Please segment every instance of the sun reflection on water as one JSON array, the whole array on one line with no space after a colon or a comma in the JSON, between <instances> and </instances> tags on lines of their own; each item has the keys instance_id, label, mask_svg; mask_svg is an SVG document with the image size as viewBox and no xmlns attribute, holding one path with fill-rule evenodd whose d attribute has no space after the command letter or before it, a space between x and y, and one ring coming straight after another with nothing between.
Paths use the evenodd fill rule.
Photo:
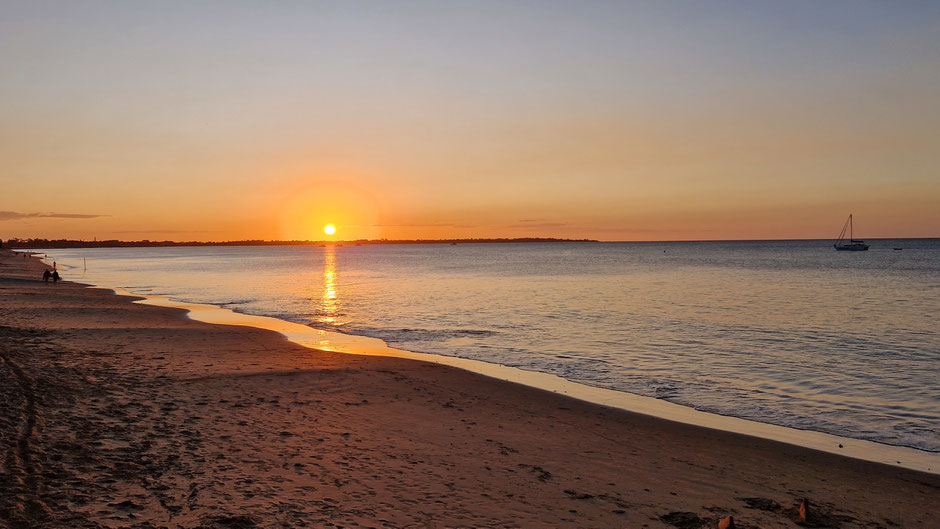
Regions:
<instances>
[{"instance_id":1,"label":"sun reflection on water","mask_svg":"<svg viewBox=\"0 0 940 529\"><path fill-rule=\"evenodd\" d=\"M335 325L337 320L338 310L337 276L336 269L336 260L335 247L331 245L324 248L323 290L321 308L316 319L321 323Z\"/></svg>"}]
</instances>

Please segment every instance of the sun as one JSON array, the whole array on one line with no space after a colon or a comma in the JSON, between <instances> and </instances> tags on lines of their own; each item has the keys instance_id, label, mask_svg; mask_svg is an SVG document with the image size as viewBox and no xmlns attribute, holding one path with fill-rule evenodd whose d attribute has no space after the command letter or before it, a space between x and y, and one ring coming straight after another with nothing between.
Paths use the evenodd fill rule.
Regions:
<instances>
[{"instance_id":1,"label":"sun","mask_svg":"<svg viewBox=\"0 0 940 529\"><path fill-rule=\"evenodd\" d=\"M331 224L327 224L324 228L324 233L328 235L332 235L335 234L336 230L335 226Z\"/></svg>"}]
</instances>

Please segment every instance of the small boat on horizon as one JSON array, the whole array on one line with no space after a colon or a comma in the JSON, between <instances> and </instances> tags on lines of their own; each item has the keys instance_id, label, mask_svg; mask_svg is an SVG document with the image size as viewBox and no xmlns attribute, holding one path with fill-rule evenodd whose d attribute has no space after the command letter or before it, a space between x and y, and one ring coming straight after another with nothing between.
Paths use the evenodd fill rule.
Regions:
<instances>
[{"instance_id":1,"label":"small boat on horizon","mask_svg":"<svg viewBox=\"0 0 940 529\"><path fill-rule=\"evenodd\" d=\"M854 240L853 215L850 214L843 227L838 239L834 245L834 248L838 251L867 251L870 247L862 240ZM846 241L845 236L847 229L849 233L848 243Z\"/></svg>"}]
</instances>

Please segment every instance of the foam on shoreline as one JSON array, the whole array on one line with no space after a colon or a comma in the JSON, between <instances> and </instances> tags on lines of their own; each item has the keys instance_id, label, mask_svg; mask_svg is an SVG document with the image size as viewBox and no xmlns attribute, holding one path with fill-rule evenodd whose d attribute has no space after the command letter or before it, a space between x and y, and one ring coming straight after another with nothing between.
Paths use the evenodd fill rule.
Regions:
<instances>
[{"instance_id":1,"label":"foam on shoreline","mask_svg":"<svg viewBox=\"0 0 940 529\"><path fill-rule=\"evenodd\" d=\"M213 305L180 302L159 296L145 296L112 288L118 294L142 298L136 303L187 310L188 318L205 323L254 327L278 332L292 342L309 348L348 354L395 357L434 363L462 369L498 379L568 396L579 400L671 421L766 439L857 459L940 475L940 454L868 441L841 437L824 433L790 428L704 412L662 400L575 383L554 375L467 359L408 351L392 348L379 339L367 337L330 332L271 317L244 314Z\"/></svg>"}]
</instances>

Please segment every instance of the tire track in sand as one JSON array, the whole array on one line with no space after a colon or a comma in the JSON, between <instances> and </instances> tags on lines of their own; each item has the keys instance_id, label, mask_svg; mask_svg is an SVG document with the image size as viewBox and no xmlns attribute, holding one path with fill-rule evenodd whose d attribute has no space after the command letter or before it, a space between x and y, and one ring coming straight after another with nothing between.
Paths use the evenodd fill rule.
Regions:
<instances>
[{"instance_id":1,"label":"tire track in sand","mask_svg":"<svg viewBox=\"0 0 940 529\"><path fill-rule=\"evenodd\" d=\"M41 478L37 472L33 460L30 446L37 420L36 396L33 388L34 384L19 365L10 358L7 351L0 351L0 357L19 389L23 410L19 413L20 423L19 430L14 440L14 446L9 447L4 469L9 473L10 485L15 492L10 494L11 504L7 506L9 518L14 522L14 528L17 521L36 521L47 517L49 510L39 497Z\"/></svg>"}]
</instances>

